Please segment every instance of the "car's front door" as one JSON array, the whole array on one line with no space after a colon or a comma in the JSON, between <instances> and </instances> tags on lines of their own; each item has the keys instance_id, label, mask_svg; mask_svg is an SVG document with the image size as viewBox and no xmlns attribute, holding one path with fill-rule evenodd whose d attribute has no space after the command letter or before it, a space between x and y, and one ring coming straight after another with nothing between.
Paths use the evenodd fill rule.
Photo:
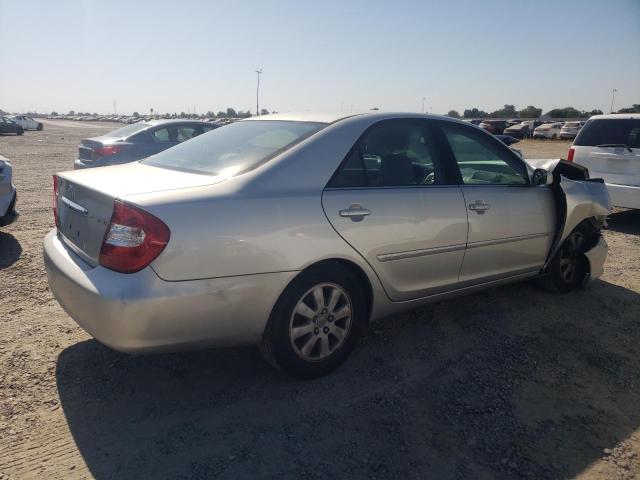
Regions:
<instances>
[{"instance_id":1,"label":"car's front door","mask_svg":"<svg viewBox=\"0 0 640 480\"><path fill-rule=\"evenodd\" d=\"M461 285L475 284L539 270L544 264L552 242L556 219L556 214L552 190L547 186L532 186L524 162L498 141L489 135L474 128L442 121L442 129L460 173L460 181L468 214L469 227L467 247L460 275Z\"/></svg>"},{"instance_id":2,"label":"car's front door","mask_svg":"<svg viewBox=\"0 0 640 480\"><path fill-rule=\"evenodd\" d=\"M376 272L390 298L396 302L427 296L457 285L467 238L467 215L463 196L459 186L449 184L443 165L443 153L427 120L398 119L380 122L369 129L358 141L331 180L323 194L322 202L325 213L335 229L352 247L360 253Z\"/></svg>"}]
</instances>

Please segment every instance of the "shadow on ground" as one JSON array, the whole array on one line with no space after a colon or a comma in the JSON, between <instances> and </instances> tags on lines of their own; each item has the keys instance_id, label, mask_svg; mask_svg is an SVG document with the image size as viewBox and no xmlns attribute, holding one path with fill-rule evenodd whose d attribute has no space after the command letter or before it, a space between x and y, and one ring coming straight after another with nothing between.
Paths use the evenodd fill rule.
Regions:
<instances>
[{"instance_id":1,"label":"shadow on ground","mask_svg":"<svg viewBox=\"0 0 640 480\"><path fill-rule=\"evenodd\" d=\"M608 218L608 229L621 233L640 235L640 209L636 210L629 210L612 214Z\"/></svg>"},{"instance_id":2,"label":"shadow on ground","mask_svg":"<svg viewBox=\"0 0 640 480\"><path fill-rule=\"evenodd\" d=\"M5 232L0 232L0 269L2 269L10 266L19 259L22 252L22 248L20 244L14 236Z\"/></svg>"},{"instance_id":3,"label":"shadow on ground","mask_svg":"<svg viewBox=\"0 0 640 480\"><path fill-rule=\"evenodd\" d=\"M565 478L577 475L640 426L638 371L640 367L640 294L599 280L589 290L562 296L544 293L525 285L505 287L410 312L375 324L351 359L333 375L310 382L294 382L268 367L254 348L244 348L137 357L116 353L94 341L85 341L68 348L59 355L56 374L61 403L75 441L95 478L427 478Z\"/></svg>"}]
</instances>

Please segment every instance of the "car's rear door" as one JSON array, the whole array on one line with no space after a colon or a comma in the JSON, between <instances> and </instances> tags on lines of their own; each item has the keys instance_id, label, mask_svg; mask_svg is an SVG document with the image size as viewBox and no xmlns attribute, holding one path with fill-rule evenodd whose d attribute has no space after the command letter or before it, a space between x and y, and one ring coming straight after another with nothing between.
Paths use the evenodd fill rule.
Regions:
<instances>
[{"instance_id":1,"label":"car's rear door","mask_svg":"<svg viewBox=\"0 0 640 480\"><path fill-rule=\"evenodd\" d=\"M531 186L527 168L523 161L496 139L475 128L451 122L440 122L441 128L450 150L451 157L458 167L461 186L468 214L469 229L467 247L460 275L461 285L477 284L535 271L543 266L552 243L556 217L553 195L548 186Z\"/></svg>"},{"instance_id":2,"label":"car's rear door","mask_svg":"<svg viewBox=\"0 0 640 480\"><path fill-rule=\"evenodd\" d=\"M343 162L323 193L322 202L325 213L335 229L374 269L390 298L396 302L427 296L457 285L467 238L467 215L463 196L459 186L448 184L441 147L428 121L421 119L384 120L373 126L359 139Z\"/></svg>"}]
</instances>

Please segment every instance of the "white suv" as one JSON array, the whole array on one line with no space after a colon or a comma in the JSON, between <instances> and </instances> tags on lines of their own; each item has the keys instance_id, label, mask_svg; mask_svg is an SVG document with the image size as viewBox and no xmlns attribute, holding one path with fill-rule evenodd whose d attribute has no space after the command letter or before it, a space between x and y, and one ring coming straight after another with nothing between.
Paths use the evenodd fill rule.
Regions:
<instances>
[{"instance_id":1,"label":"white suv","mask_svg":"<svg viewBox=\"0 0 640 480\"><path fill-rule=\"evenodd\" d=\"M607 185L611 199L611 203L615 206L640 209L640 114L612 114L592 116L579 132L568 152L568 160L573 161L588 168L591 177L604 179Z\"/></svg>"}]
</instances>

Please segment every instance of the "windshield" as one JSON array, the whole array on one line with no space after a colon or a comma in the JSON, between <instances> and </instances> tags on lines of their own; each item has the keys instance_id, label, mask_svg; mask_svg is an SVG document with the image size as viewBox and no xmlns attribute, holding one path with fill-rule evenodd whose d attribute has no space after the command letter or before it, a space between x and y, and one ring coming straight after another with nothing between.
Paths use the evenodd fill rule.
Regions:
<instances>
[{"instance_id":1,"label":"windshield","mask_svg":"<svg viewBox=\"0 0 640 480\"><path fill-rule=\"evenodd\" d=\"M116 138L124 138L129 136L133 134L150 126L150 124L144 123L137 123L125 126L110 132L104 135L105 137Z\"/></svg>"},{"instance_id":2,"label":"windshield","mask_svg":"<svg viewBox=\"0 0 640 480\"><path fill-rule=\"evenodd\" d=\"M143 163L160 167L212 175L225 175L232 176L251 169L319 130L327 124L320 123L287 121L277 121L247 121L234 123L214 130L146 159Z\"/></svg>"}]
</instances>

